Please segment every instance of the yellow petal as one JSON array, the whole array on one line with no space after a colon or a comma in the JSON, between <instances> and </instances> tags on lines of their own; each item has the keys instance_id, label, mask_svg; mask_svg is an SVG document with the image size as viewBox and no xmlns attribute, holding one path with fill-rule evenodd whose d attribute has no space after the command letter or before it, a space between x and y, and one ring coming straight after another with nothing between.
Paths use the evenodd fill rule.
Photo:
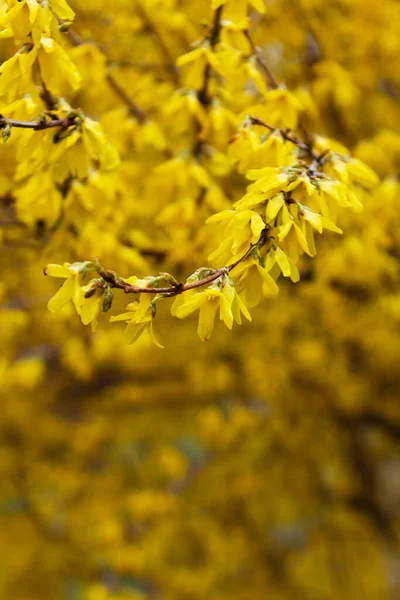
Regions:
<instances>
[{"instance_id":1,"label":"yellow petal","mask_svg":"<svg viewBox=\"0 0 400 600\"><path fill-rule=\"evenodd\" d=\"M205 48L198 48L196 49L191 51L179 57L176 61L177 66L182 66L189 63L201 58L204 57L205 52Z\"/></svg>"},{"instance_id":2,"label":"yellow petal","mask_svg":"<svg viewBox=\"0 0 400 600\"><path fill-rule=\"evenodd\" d=\"M297 239L301 247L307 254L311 256L312 254L311 252L304 234L298 226L298 225L294 224L294 227Z\"/></svg>"},{"instance_id":3,"label":"yellow petal","mask_svg":"<svg viewBox=\"0 0 400 600\"><path fill-rule=\"evenodd\" d=\"M124 335L125 342L128 344L132 344L137 341L144 331L147 323L141 323L137 324L132 321L131 320L125 330Z\"/></svg>"},{"instance_id":4,"label":"yellow petal","mask_svg":"<svg viewBox=\"0 0 400 600\"><path fill-rule=\"evenodd\" d=\"M72 275L71 274L65 266L57 264L48 264L45 268L44 270L45 274L52 277L61 278L68 278Z\"/></svg>"},{"instance_id":5,"label":"yellow petal","mask_svg":"<svg viewBox=\"0 0 400 600\"><path fill-rule=\"evenodd\" d=\"M354 181L368 188L375 186L379 183L379 179L372 169L371 169L361 161L358 159L352 158L347 164L347 169Z\"/></svg>"},{"instance_id":6,"label":"yellow petal","mask_svg":"<svg viewBox=\"0 0 400 600\"><path fill-rule=\"evenodd\" d=\"M52 0L51 2L52 10L62 19L70 21L74 19L75 14L73 10L69 6L65 0Z\"/></svg>"},{"instance_id":7,"label":"yellow petal","mask_svg":"<svg viewBox=\"0 0 400 600\"><path fill-rule=\"evenodd\" d=\"M153 329L153 324L151 320L148 329L150 336L152 342L158 347L162 349L165 347L156 339Z\"/></svg>"},{"instance_id":8,"label":"yellow petal","mask_svg":"<svg viewBox=\"0 0 400 600\"><path fill-rule=\"evenodd\" d=\"M284 199L282 194L277 194L277 195L269 199L267 204L266 211L266 221L269 222L273 220L277 215L284 203Z\"/></svg>"},{"instance_id":9,"label":"yellow petal","mask_svg":"<svg viewBox=\"0 0 400 600\"><path fill-rule=\"evenodd\" d=\"M201 307L203 304L207 302L207 298L204 292L202 292L194 295L181 305L175 309L175 316L182 319L185 318Z\"/></svg>"},{"instance_id":10,"label":"yellow petal","mask_svg":"<svg viewBox=\"0 0 400 600\"><path fill-rule=\"evenodd\" d=\"M287 236L289 233L291 229L294 224L293 221L289 221L284 225L278 228L278 237L279 241L283 241Z\"/></svg>"},{"instance_id":11,"label":"yellow petal","mask_svg":"<svg viewBox=\"0 0 400 600\"><path fill-rule=\"evenodd\" d=\"M278 286L274 280L269 274L266 270L267 269L263 268L258 264L257 265L257 269L261 276L263 281L263 289L264 293L272 294L274 295L278 294L279 290Z\"/></svg>"},{"instance_id":12,"label":"yellow petal","mask_svg":"<svg viewBox=\"0 0 400 600\"><path fill-rule=\"evenodd\" d=\"M265 227L265 223L261 216L257 213L253 212L252 216L251 217L251 230L253 235L251 240L252 244L253 244L257 243L260 238L262 231L264 231Z\"/></svg>"},{"instance_id":13,"label":"yellow petal","mask_svg":"<svg viewBox=\"0 0 400 600\"><path fill-rule=\"evenodd\" d=\"M80 313L82 324L86 325L93 321L97 316L100 309L101 297L96 294L90 298L84 300L84 302L81 308L81 315Z\"/></svg>"},{"instance_id":14,"label":"yellow petal","mask_svg":"<svg viewBox=\"0 0 400 600\"><path fill-rule=\"evenodd\" d=\"M70 277L65 281L61 287L53 297L48 301L47 308L53 313L58 311L71 299L74 289L74 278Z\"/></svg>"},{"instance_id":15,"label":"yellow petal","mask_svg":"<svg viewBox=\"0 0 400 600\"><path fill-rule=\"evenodd\" d=\"M231 304L227 298L224 294L221 294L220 301L220 318L225 324L229 329L232 329L233 323L233 316L231 308Z\"/></svg>"},{"instance_id":16,"label":"yellow petal","mask_svg":"<svg viewBox=\"0 0 400 600\"><path fill-rule=\"evenodd\" d=\"M281 248L277 247L276 248L274 252L274 253L276 261L281 270L282 274L286 277L289 277L291 273L291 269L289 259L285 253Z\"/></svg>"},{"instance_id":17,"label":"yellow petal","mask_svg":"<svg viewBox=\"0 0 400 600\"><path fill-rule=\"evenodd\" d=\"M238 303L237 304L241 312L243 313L247 320L252 321L251 315L250 314L245 304L239 295L240 294L235 294L235 299L234 303Z\"/></svg>"},{"instance_id":18,"label":"yellow petal","mask_svg":"<svg viewBox=\"0 0 400 600\"><path fill-rule=\"evenodd\" d=\"M197 331L199 336L202 341L206 341L210 338L214 328L214 324L215 318L219 303L215 300L211 300L201 305L199 315L199 320L198 327Z\"/></svg>"},{"instance_id":19,"label":"yellow petal","mask_svg":"<svg viewBox=\"0 0 400 600\"><path fill-rule=\"evenodd\" d=\"M134 314L133 312L126 312L128 313L123 313L115 316L111 316L110 318L110 322L125 321L130 321L132 318Z\"/></svg>"},{"instance_id":20,"label":"yellow petal","mask_svg":"<svg viewBox=\"0 0 400 600\"><path fill-rule=\"evenodd\" d=\"M143 322L145 318L147 312L152 300L152 295L148 293L141 293L140 296L139 305L134 317L134 322L137 323Z\"/></svg>"}]
</instances>

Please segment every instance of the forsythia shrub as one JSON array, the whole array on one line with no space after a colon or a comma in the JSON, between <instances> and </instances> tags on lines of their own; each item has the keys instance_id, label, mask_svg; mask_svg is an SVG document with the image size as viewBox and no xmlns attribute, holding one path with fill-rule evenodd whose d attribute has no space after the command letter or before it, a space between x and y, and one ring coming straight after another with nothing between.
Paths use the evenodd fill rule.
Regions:
<instances>
[{"instance_id":1,"label":"forsythia shrub","mask_svg":"<svg viewBox=\"0 0 400 600\"><path fill-rule=\"evenodd\" d=\"M400 157L400 29L400 5L394 0L225 0L114 0L0 0L0 127L4 143L0 148L0 293L2 432L0 511L4 534L0 540L2 597L17 600L140 600L346 598L394 599L399 597L400 435L400 327L400 187L397 176ZM197 315L197 334L206 346L195 340L192 315Z\"/></svg>"}]
</instances>

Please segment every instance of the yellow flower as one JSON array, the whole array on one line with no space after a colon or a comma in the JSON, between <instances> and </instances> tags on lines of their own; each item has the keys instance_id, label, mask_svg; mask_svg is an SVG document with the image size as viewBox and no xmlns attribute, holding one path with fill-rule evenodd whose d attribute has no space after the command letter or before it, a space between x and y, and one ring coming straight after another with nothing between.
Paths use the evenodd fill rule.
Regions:
<instances>
[{"instance_id":1,"label":"yellow flower","mask_svg":"<svg viewBox=\"0 0 400 600\"><path fill-rule=\"evenodd\" d=\"M122 321L126 321L128 324L125 331L125 340L127 344L134 344L142 335L146 331L149 333L151 341L160 348L163 348L154 335L153 326L153 311L151 305L153 295L144 293L140 295L140 299L131 303L125 307L130 311L110 318L110 322ZM135 277L135 285L137 281Z\"/></svg>"},{"instance_id":2,"label":"yellow flower","mask_svg":"<svg viewBox=\"0 0 400 600\"><path fill-rule=\"evenodd\" d=\"M288 255L295 261L299 255L305 253L312 257L314 254L309 247L306 237L300 227L292 219L278 228L278 239L282 244Z\"/></svg>"},{"instance_id":3,"label":"yellow flower","mask_svg":"<svg viewBox=\"0 0 400 600\"><path fill-rule=\"evenodd\" d=\"M65 282L53 297L49 301L47 307L52 312L57 312L70 300L72 300L76 310L84 325L91 323L92 331L95 332L97 327L97 318L103 303L104 288L95 288L92 281L85 286L81 285L86 275L87 271L93 267L93 263L87 261L82 263L64 263L63 265L53 264L47 265L44 271L46 275L58 278L65 278ZM95 291L89 297L85 297L91 288Z\"/></svg>"},{"instance_id":4,"label":"yellow flower","mask_svg":"<svg viewBox=\"0 0 400 600\"><path fill-rule=\"evenodd\" d=\"M239 324L241 324L241 312L248 320L252 319L244 303L236 291L233 283L228 277L224 277L224 281L222 289L216 284L201 291L192 290L177 297L171 309L171 314L179 318L185 318L197 310L199 310L198 334L201 340L205 341L210 338L214 328L214 323L218 308L220 312L220 318L230 330L232 328L234 319Z\"/></svg>"},{"instance_id":5,"label":"yellow flower","mask_svg":"<svg viewBox=\"0 0 400 600\"><path fill-rule=\"evenodd\" d=\"M55 93L59 93L63 87L66 80L73 90L77 90L80 86L81 82L81 77L76 67L69 57L65 50L61 46L50 37L42 36L39 42L39 47L38 58L41 74L48 88Z\"/></svg>"},{"instance_id":6,"label":"yellow flower","mask_svg":"<svg viewBox=\"0 0 400 600\"><path fill-rule=\"evenodd\" d=\"M266 271L271 271L276 263L280 270L285 277L289 277L294 282L298 282L300 278L299 272L297 267L294 262L280 247L275 244L269 251L267 255L265 263L265 267Z\"/></svg>"},{"instance_id":7,"label":"yellow flower","mask_svg":"<svg viewBox=\"0 0 400 600\"><path fill-rule=\"evenodd\" d=\"M111 170L118 166L119 162L119 157L116 148L109 143L106 138L100 124L87 117L86 117L82 124L83 133L82 135L85 148L91 158L99 160L102 170Z\"/></svg>"},{"instance_id":8,"label":"yellow flower","mask_svg":"<svg viewBox=\"0 0 400 600\"><path fill-rule=\"evenodd\" d=\"M84 295L92 288L92 284L89 283L87 286L79 287L77 304L79 308L77 311L81 319L81 322L85 325L91 324L92 331L95 332L97 328L97 319L102 307L104 296L104 289L97 288L94 294L88 298Z\"/></svg>"},{"instance_id":9,"label":"yellow flower","mask_svg":"<svg viewBox=\"0 0 400 600\"><path fill-rule=\"evenodd\" d=\"M49 301L47 305L48 309L53 313L58 311L70 300L72 300L79 315L80 312L81 303L81 295L80 286L86 269L89 263L82 263L78 262L70 264L66 262L62 265L56 264L50 264L45 267L44 271L46 275L58 278L64 278L65 281L61 287Z\"/></svg>"},{"instance_id":10,"label":"yellow flower","mask_svg":"<svg viewBox=\"0 0 400 600\"><path fill-rule=\"evenodd\" d=\"M20 95L27 93L35 93L35 89L32 80L32 68L37 56L37 51L34 49L28 52L18 52L12 57L0 66L0 96L6 98L8 102L11 102Z\"/></svg>"},{"instance_id":11,"label":"yellow flower","mask_svg":"<svg viewBox=\"0 0 400 600\"><path fill-rule=\"evenodd\" d=\"M252 307L257 305L263 296L277 295L279 289L276 283L265 267L261 266L260 261L251 257L250 257L238 265L233 273L235 280L237 279L240 286L244 288L245 299L248 306Z\"/></svg>"},{"instance_id":12,"label":"yellow flower","mask_svg":"<svg viewBox=\"0 0 400 600\"><path fill-rule=\"evenodd\" d=\"M217 258L225 264L231 264L240 258L248 249L250 244L256 244L260 238L262 232L265 228L265 223L260 214L250 210L237 211L226 209L214 215L207 220L207 224L216 223L223 221L226 222L222 236L222 241L218 248L209 256L209 260L213 261Z\"/></svg>"}]
</instances>

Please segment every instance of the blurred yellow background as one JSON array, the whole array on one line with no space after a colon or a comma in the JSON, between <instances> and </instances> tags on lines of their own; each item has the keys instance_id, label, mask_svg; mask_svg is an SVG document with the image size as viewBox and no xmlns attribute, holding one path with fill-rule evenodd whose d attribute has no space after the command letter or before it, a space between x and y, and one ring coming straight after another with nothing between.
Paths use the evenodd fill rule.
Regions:
<instances>
[{"instance_id":1,"label":"blurred yellow background","mask_svg":"<svg viewBox=\"0 0 400 600\"><path fill-rule=\"evenodd\" d=\"M300 260L301 282L279 281L279 295L265 299L252 313L253 322L229 331L219 322L211 339L203 345L196 335L196 318L180 321L168 315L169 300L160 309L155 327L165 349L156 348L145 335L133 346L124 345L123 325L102 321L96 334L83 327L69 304L56 316L45 309L58 284L41 273L45 264L99 258L103 264L127 276L167 270L182 277L206 262L210 241L203 224L207 217L244 193L246 181L227 164L227 143L236 130L235 118L221 117L216 127L190 105L194 73L174 66L177 58L190 51L192 42L205 36L213 17L208 4L191 0L75 0L69 4L77 14L73 28L88 44L63 43L83 78L79 90L50 79L50 89L101 123L105 133L121 154L121 165L113 172L91 171L83 183L76 179L66 190L35 163L32 138L48 132L16 132L0 149L0 398L0 599L15 600L400 600L400 181L400 4L394 0L266 0L264 16L249 5L253 36L276 80L286 85L301 106L301 123L306 132L336 139L378 173L381 182L372 192L360 191L365 211L339 217L344 236L328 232L317 241L317 256ZM227 75L217 106L236 115L258 100L259 90L234 71ZM188 172L185 153L203 126L203 139L215 148L201 163L219 183L211 195L199 201L199 175ZM276 126L296 127L298 113L283 95L282 115L266 91L263 106ZM144 123L126 107L107 82L106 66L150 120ZM38 114L22 92L8 116ZM1 57L4 62L17 50L6 34L1 42ZM163 174L156 167L175 156L184 162ZM230 0L224 10L246 10L246 3ZM16 3L3 0L0 18ZM9 89L2 92L2 106L10 105ZM234 26L226 34L239 47ZM124 299L118 296L115 307L123 309Z\"/></svg>"}]
</instances>

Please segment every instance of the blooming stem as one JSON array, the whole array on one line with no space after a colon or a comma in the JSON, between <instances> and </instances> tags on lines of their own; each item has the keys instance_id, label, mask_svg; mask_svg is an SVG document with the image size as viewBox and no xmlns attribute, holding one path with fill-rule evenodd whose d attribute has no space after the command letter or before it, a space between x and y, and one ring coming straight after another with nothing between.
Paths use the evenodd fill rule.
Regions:
<instances>
[{"instance_id":1,"label":"blooming stem","mask_svg":"<svg viewBox=\"0 0 400 600\"><path fill-rule=\"evenodd\" d=\"M272 72L264 60L261 49L255 45L248 30L245 30L244 34L249 42L253 53L260 68L266 76L267 82L270 88L274 89L278 89L279 85Z\"/></svg>"},{"instance_id":2,"label":"blooming stem","mask_svg":"<svg viewBox=\"0 0 400 600\"><path fill-rule=\"evenodd\" d=\"M9 119L2 116L0 116L0 129L2 129L9 125L13 127L26 129L43 130L51 128L60 127L65 129L71 126L76 124L76 117L57 119L30 121L22 121L13 119Z\"/></svg>"},{"instance_id":3,"label":"blooming stem","mask_svg":"<svg viewBox=\"0 0 400 600\"><path fill-rule=\"evenodd\" d=\"M266 123L257 117L249 115L248 117L253 125L258 125L267 128L270 132L279 131L282 137L300 148L313 160L312 164L310 165L310 169L315 169L323 165L329 153L328 149L324 150L320 155L313 150L311 143L307 143L291 133L287 130L275 127Z\"/></svg>"},{"instance_id":4,"label":"blooming stem","mask_svg":"<svg viewBox=\"0 0 400 600\"><path fill-rule=\"evenodd\" d=\"M129 284L112 271L106 270L100 265L97 266L97 271L102 279L115 288L121 289L127 294L149 293L152 294L162 294L167 297L173 297L181 294L185 292L211 283L225 274L230 272L240 263L247 258L254 248L265 241L265 236L261 233L260 240L255 244L251 244L249 248L243 256L234 263L228 266L214 270L210 275L194 282L186 283L181 282L167 287L141 287Z\"/></svg>"}]
</instances>

